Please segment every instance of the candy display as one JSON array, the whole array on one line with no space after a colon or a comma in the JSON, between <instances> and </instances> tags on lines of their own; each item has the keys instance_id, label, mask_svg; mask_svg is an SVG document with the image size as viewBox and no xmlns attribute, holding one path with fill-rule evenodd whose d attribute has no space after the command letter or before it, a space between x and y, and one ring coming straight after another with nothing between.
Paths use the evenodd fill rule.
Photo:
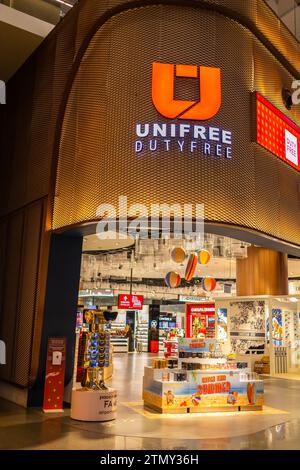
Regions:
<instances>
[{"instance_id":1,"label":"candy display","mask_svg":"<svg viewBox=\"0 0 300 470\"><path fill-rule=\"evenodd\" d=\"M154 359L153 362L153 368L162 369L167 368L168 364L168 361L166 359L162 358L158 359Z\"/></svg>"},{"instance_id":2,"label":"candy display","mask_svg":"<svg viewBox=\"0 0 300 470\"><path fill-rule=\"evenodd\" d=\"M236 364L225 363L216 361L215 363L195 363L187 361L182 361L181 366L182 364L182 369L187 370L233 370L238 368Z\"/></svg>"},{"instance_id":3,"label":"candy display","mask_svg":"<svg viewBox=\"0 0 300 470\"><path fill-rule=\"evenodd\" d=\"M246 363L237 363L232 356L230 362L221 351L215 341L211 339L201 341L195 338L178 338L178 368L166 368L163 361L163 371L159 359L153 362L153 367L145 367L143 385L143 397L145 406L161 413L179 413L232 411L261 410L264 402L264 392L263 381L258 379L258 376L246 367Z\"/></svg>"}]
</instances>

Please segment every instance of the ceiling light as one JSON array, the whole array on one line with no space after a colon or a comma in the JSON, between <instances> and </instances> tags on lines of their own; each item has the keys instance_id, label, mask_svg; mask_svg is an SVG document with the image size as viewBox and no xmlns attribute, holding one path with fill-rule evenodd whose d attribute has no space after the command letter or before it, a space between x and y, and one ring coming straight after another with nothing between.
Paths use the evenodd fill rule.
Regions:
<instances>
[{"instance_id":1,"label":"ceiling light","mask_svg":"<svg viewBox=\"0 0 300 470\"><path fill-rule=\"evenodd\" d=\"M53 0L57 3L58 3L71 7L75 6L74 5L65 0Z\"/></svg>"}]
</instances>

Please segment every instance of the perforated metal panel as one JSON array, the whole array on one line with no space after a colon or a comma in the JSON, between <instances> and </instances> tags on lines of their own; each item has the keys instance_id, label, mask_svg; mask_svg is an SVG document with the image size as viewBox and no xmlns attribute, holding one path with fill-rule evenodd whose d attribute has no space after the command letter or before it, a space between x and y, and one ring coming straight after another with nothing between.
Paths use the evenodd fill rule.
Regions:
<instances>
[{"instance_id":1,"label":"perforated metal panel","mask_svg":"<svg viewBox=\"0 0 300 470\"><path fill-rule=\"evenodd\" d=\"M19 299L17 309L17 315L14 334L15 338L15 349L13 357L13 368L12 379L20 385L25 386L28 384L28 380L31 363L32 343L32 332L36 309L36 300L38 280L39 248L38 250L43 218L43 204L37 203L27 209L24 222L24 234L22 242L22 261L21 263L22 269L19 283L18 294Z\"/></svg>"},{"instance_id":2,"label":"perforated metal panel","mask_svg":"<svg viewBox=\"0 0 300 470\"><path fill-rule=\"evenodd\" d=\"M44 222L44 201L38 201L22 211L18 211L0 224L0 338L5 341L7 349L6 365L0 367L0 378L4 379L25 387L28 383L32 360L33 326L40 328L42 319L36 319L37 305L37 296L40 282L39 277L39 267L41 252L41 235Z\"/></svg>"},{"instance_id":3,"label":"perforated metal panel","mask_svg":"<svg viewBox=\"0 0 300 470\"><path fill-rule=\"evenodd\" d=\"M6 365L0 368L0 377L10 381L14 364L15 332L17 319L18 301L18 293L20 274L22 238L24 218L23 213L16 213L9 221L7 229L7 241L5 261L5 277L3 280L3 286L5 294L1 305L2 311L2 316L0 326L0 338L6 343Z\"/></svg>"},{"instance_id":4,"label":"perforated metal panel","mask_svg":"<svg viewBox=\"0 0 300 470\"><path fill-rule=\"evenodd\" d=\"M258 90L299 123L300 115L298 110L289 113L285 110L281 97L282 86L293 79L250 32L239 24L217 13L173 6L150 6L125 12L109 21L96 33L85 54L72 88L64 120L58 168L53 228L59 228L96 218L97 205L109 202L117 206L119 195L127 195L129 204L144 203L149 207L153 203L205 203L205 218L210 221L231 223L263 232L294 243L300 243L298 184L299 175L251 141L253 116L251 106L251 91ZM139 156L134 152L135 126L137 122L167 122L155 109L151 100L151 68L154 61L221 67L223 102L219 114L205 124L233 130L233 160L210 158L200 154L159 151L154 154L148 151ZM185 87L181 92L183 97L189 96ZM274 226L274 215L279 223Z\"/></svg>"}]
</instances>

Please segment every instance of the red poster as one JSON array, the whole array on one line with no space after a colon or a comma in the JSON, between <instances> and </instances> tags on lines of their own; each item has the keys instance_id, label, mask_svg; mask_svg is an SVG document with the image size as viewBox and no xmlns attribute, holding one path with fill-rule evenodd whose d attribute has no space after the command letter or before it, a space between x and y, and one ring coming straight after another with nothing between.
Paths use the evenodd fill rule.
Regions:
<instances>
[{"instance_id":1,"label":"red poster","mask_svg":"<svg viewBox=\"0 0 300 470\"><path fill-rule=\"evenodd\" d=\"M215 303L196 303L194 304L186 304L186 337L189 338L195 337L196 338L211 338L215 336Z\"/></svg>"},{"instance_id":2,"label":"red poster","mask_svg":"<svg viewBox=\"0 0 300 470\"><path fill-rule=\"evenodd\" d=\"M66 348L66 338L49 338L48 340L45 381L43 409L44 412L56 412L63 411L64 384L65 372Z\"/></svg>"},{"instance_id":3,"label":"red poster","mask_svg":"<svg viewBox=\"0 0 300 470\"><path fill-rule=\"evenodd\" d=\"M118 308L121 309L125 309L142 310L143 306L144 297L141 295L120 294L119 294L118 299Z\"/></svg>"}]
</instances>

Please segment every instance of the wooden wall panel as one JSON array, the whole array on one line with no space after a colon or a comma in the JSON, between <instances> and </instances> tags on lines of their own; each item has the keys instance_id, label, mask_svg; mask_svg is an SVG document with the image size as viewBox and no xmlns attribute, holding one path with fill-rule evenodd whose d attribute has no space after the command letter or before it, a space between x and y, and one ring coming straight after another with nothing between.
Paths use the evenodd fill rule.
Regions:
<instances>
[{"instance_id":1,"label":"wooden wall panel","mask_svg":"<svg viewBox=\"0 0 300 470\"><path fill-rule=\"evenodd\" d=\"M286 254L281 253L264 248L252 246L248 248L248 257L244 259L238 259L236 267L237 285L237 295L240 296L265 295L288 295L288 259Z\"/></svg>"}]
</instances>

